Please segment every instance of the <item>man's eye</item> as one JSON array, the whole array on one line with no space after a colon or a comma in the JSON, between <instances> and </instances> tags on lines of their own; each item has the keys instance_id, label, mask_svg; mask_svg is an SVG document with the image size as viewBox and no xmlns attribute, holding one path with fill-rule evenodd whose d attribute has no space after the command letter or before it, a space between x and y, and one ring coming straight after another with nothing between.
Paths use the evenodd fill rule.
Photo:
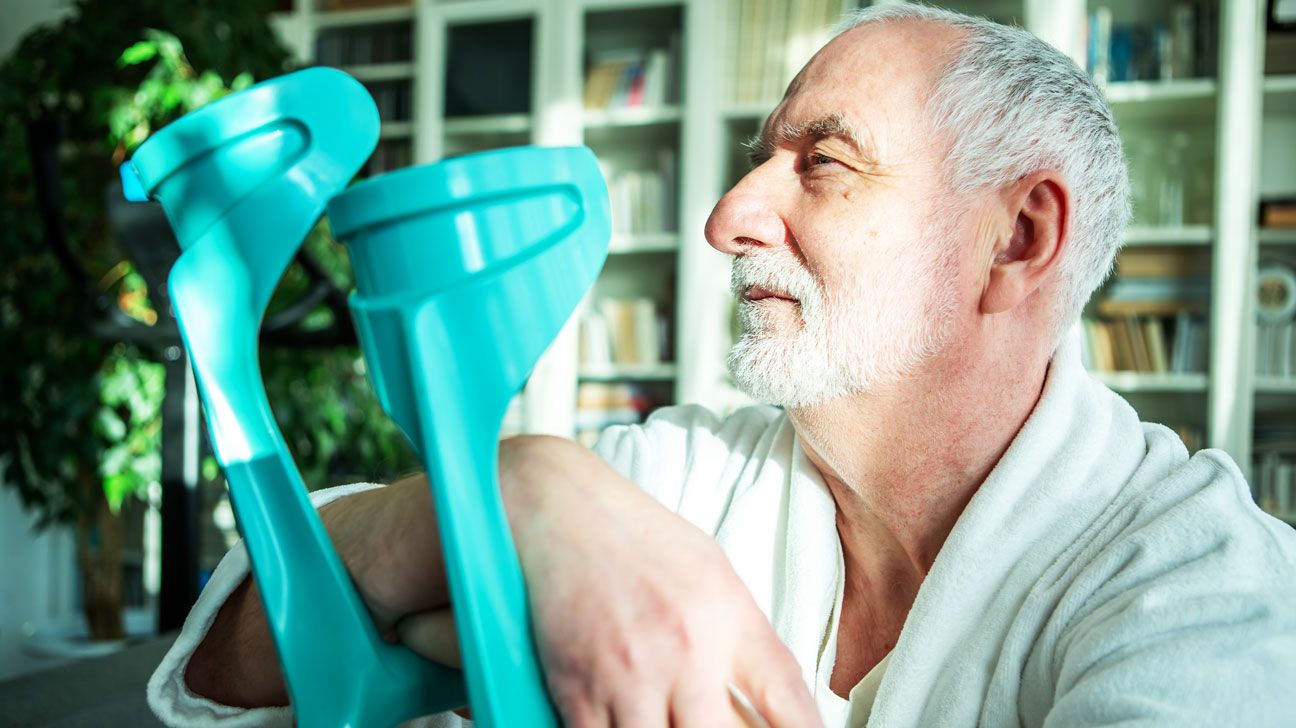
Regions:
<instances>
[{"instance_id":1,"label":"man's eye","mask_svg":"<svg viewBox=\"0 0 1296 728\"><path fill-rule=\"evenodd\" d=\"M811 153L806 156L806 167L809 168L816 167L824 165L837 163L837 160L824 154L816 153Z\"/></svg>"}]
</instances>

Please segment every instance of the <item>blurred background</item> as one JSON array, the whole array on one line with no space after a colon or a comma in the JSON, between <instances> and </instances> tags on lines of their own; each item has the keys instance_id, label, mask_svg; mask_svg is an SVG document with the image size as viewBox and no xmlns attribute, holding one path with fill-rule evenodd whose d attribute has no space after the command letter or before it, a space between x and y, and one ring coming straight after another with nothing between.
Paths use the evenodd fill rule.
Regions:
<instances>
[{"instance_id":1,"label":"blurred background","mask_svg":"<svg viewBox=\"0 0 1296 728\"><path fill-rule=\"evenodd\" d=\"M362 177L478 150L523 144L592 146L604 166L615 214L612 252L600 279L509 410L502 433L544 432L591 442L608 425L640 421L657 406L696 401L723 413L746 403L723 369L735 326L726 259L706 246L701 228L713 204L748 169L743 142L755 134L794 74L824 41L853 0L192 0L0 0L0 360L0 681L178 628L199 589L237 533L166 296L165 275L177 251L160 214L148 204L122 203L115 169L151 132L187 111L286 70L317 64L343 68L370 88L383 118L381 141ZM1086 365L1148 418L1176 428L1190 448L1223 447L1248 471L1259 504L1291 522L1296 444L1296 350L1296 0L1152 0L1136 3L1065 0L962 0L939 5L1026 27L1069 54L1104 87L1119 119L1133 176L1135 214L1113 280L1095 297L1081 327ZM262 366L276 415L309 487L397 478L419 466L372 396L344 300L352 282L345 255L321 225L309 238L276 294L263 331Z\"/></svg>"}]
</instances>

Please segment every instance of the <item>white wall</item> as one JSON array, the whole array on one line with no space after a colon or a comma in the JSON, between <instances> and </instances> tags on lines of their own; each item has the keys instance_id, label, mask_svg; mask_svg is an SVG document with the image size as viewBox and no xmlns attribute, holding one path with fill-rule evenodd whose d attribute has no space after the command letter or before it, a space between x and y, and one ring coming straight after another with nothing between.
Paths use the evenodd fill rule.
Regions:
<instances>
[{"instance_id":1,"label":"white wall","mask_svg":"<svg viewBox=\"0 0 1296 728\"><path fill-rule=\"evenodd\" d=\"M70 11L70 0L0 0L0 58L6 57L21 38L37 25L57 20Z\"/></svg>"},{"instance_id":2,"label":"white wall","mask_svg":"<svg viewBox=\"0 0 1296 728\"><path fill-rule=\"evenodd\" d=\"M73 615L75 592L75 547L71 532L66 529L50 529L38 534L32 528L34 519L23 510L17 492L0 481L0 680L49 664L25 654L21 650L25 630Z\"/></svg>"}]
</instances>

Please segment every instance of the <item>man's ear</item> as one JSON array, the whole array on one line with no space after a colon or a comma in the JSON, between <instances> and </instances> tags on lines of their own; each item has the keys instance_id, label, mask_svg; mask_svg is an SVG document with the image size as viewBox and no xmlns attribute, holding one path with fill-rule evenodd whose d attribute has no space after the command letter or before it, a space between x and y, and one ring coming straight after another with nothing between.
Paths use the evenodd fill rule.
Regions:
<instances>
[{"instance_id":1,"label":"man's ear","mask_svg":"<svg viewBox=\"0 0 1296 728\"><path fill-rule=\"evenodd\" d=\"M987 314L1003 313L1019 305L1041 286L1056 267L1069 240L1070 190L1059 173L1053 170L1042 170L1024 178L1006 189L1001 198L1012 221L1010 233L994 242L988 273L980 304L981 312Z\"/></svg>"}]
</instances>

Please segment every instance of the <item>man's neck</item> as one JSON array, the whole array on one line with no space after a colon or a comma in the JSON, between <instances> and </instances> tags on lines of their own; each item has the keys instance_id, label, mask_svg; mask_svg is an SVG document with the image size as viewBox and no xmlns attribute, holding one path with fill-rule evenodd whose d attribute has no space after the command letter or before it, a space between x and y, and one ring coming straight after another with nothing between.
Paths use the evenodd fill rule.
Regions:
<instances>
[{"instance_id":1,"label":"man's neck","mask_svg":"<svg viewBox=\"0 0 1296 728\"><path fill-rule=\"evenodd\" d=\"M1049 360L1043 352L999 351L980 357L947 354L932 362L926 370L893 385L812 407L788 411L808 456L822 474L837 504L837 523L846 563L847 594L869 605L870 621L880 620L887 611L902 622L921 583L965 506L1002 456L1038 401ZM946 351L968 351L957 346Z\"/></svg>"}]
</instances>

